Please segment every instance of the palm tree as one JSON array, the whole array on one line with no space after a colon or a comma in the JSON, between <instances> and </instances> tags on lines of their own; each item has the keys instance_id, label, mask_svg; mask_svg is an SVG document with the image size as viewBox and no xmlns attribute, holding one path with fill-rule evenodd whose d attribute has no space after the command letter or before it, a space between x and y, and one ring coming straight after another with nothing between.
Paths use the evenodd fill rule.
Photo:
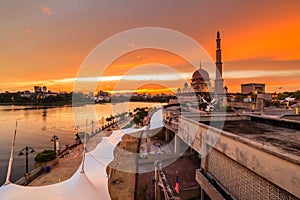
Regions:
<instances>
[{"instance_id":1,"label":"palm tree","mask_svg":"<svg viewBox=\"0 0 300 200\"><path fill-rule=\"evenodd\" d=\"M110 125L111 117L107 117L106 120L108 123L108 125Z\"/></svg>"}]
</instances>

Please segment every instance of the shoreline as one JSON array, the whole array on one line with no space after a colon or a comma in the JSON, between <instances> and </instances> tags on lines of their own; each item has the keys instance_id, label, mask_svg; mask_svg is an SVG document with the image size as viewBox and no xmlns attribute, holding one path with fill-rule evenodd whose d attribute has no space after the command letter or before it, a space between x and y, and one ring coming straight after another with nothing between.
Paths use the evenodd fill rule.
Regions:
<instances>
[{"instance_id":1,"label":"shoreline","mask_svg":"<svg viewBox=\"0 0 300 200\"><path fill-rule=\"evenodd\" d=\"M83 144L80 144L75 147L67 151L70 151L61 158L58 156L60 160L58 164L51 169L49 173L47 173L43 172L42 174L38 176L29 183L28 186L42 186L49 185L61 182L67 180L72 177L74 173L78 170L82 161L82 158ZM112 131L121 129L127 125L131 120L128 119L121 123L119 128L116 124L107 127L101 131L95 134L90 134L91 136L86 145L88 150L90 151L96 147L99 143L100 142L102 137L106 137L111 135Z\"/></svg>"},{"instance_id":2,"label":"shoreline","mask_svg":"<svg viewBox=\"0 0 300 200\"><path fill-rule=\"evenodd\" d=\"M117 100L113 102L95 102L77 103L73 104L72 102L62 102L44 103L45 104L41 103L37 104L38 103L11 103L13 102L7 103L0 103L0 106L17 106L36 107L62 107L66 106L70 107L74 107L87 105L100 104L106 104L110 103L113 104L130 102L135 103L158 103L165 104L169 102L151 101L140 101L142 100L137 101L133 100L127 101L117 101Z\"/></svg>"},{"instance_id":3,"label":"shoreline","mask_svg":"<svg viewBox=\"0 0 300 200\"><path fill-rule=\"evenodd\" d=\"M120 197L125 200L138 199L151 199L154 195L154 191L152 185L152 180L154 176L153 171L139 174L138 166L153 168L153 165L151 157L156 157L156 150L155 141L160 139L161 136L152 138L151 152L149 156L149 161L144 163L145 159L140 159L137 155L131 153L140 153L145 151L145 141L141 138L143 131L139 131L132 135L128 134L123 135L121 139L114 150L114 158L109 164L104 167L106 171L107 177L106 181L108 193L111 199L119 199ZM64 156L60 158L59 164L51 169L49 173L43 173L27 185L33 187L39 187L59 183L67 180L72 177L79 168L82 162L82 158L83 144L80 144L73 148ZM197 168L199 164L191 164L190 156L182 156L178 161L166 168L166 175L170 181L170 187L173 188L175 173L179 175L181 179L181 188L182 193L193 191L193 195L197 195L198 187L195 186L192 180L194 176L194 168ZM87 147L89 145L90 151L97 146L103 137L109 137L113 131L121 129L131 122L131 118L127 118L127 120L109 126L95 134L91 134L91 136L87 142ZM123 171L121 168L131 166L136 173L128 172ZM190 179L187 185L182 179ZM190 167L186 167L184 163L190 163ZM180 170L183 168L188 169L189 173L184 170ZM166 151L166 157L169 151Z\"/></svg>"},{"instance_id":4,"label":"shoreline","mask_svg":"<svg viewBox=\"0 0 300 200\"><path fill-rule=\"evenodd\" d=\"M60 148L64 149L66 145L71 146L75 140L76 129L72 125L73 120L72 109L71 107L50 107L48 111L43 109L37 110L26 110L29 109L36 109L36 107L10 106L0 106L0 110L5 119L7 115L9 123L15 123L14 117L16 116L18 123L18 134L21 133L26 136L24 140L20 140L17 138L18 142L15 151L21 149L27 145L35 147L36 152L29 155L29 172L33 170L34 163L33 159L36 154L37 153L45 149L53 149L53 144L49 142L54 133L60 137ZM1 186L5 182L7 167L5 164L9 159L11 143L11 131L2 130L1 134L4 132L4 138L0 144L5 148L1 153L2 157L4 161L0 169L3 173L1 175ZM15 153L14 165L13 163L14 172L11 179L13 183L24 177L25 173L25 160L23 161L25 157L19 157ZM99 104L94 106L90 105L86 105L85 107L79 107L80 111L85 111L85 108L89 108L96 107L98 112L103 111L104 119L111 114L110 104L105 104L103 105ZM105 128L102 125L103 120L94 121L94 130L100 128ZM150 106L153 104L135 104L130 105L131 110L136 107ZM11 128L11 126L6 125L7 123L2 119L3 124L5 125L5 129ZM37 120L42 123L35 125ZM90 132L92 128L88 127L88 132ZM28 139L32 136L33 140ZM37 107L41 109L45 107ZM64 113L66 113L66 117L64 117ZM34 126L33 130L30 126ZM105 125L108 123L105 120ZM41 144L40 140L44 141ZM60 125L61 121L64 123ZM83 128L79 130L84 131ZM120 117L117 118L119 121Z\"/></svg>"}]
</instances>

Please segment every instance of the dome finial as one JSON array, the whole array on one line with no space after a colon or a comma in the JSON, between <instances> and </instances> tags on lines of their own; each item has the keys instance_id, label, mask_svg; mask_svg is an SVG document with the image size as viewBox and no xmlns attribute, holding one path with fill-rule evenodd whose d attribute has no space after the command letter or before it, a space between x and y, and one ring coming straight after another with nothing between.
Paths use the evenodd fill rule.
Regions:
<instances>
[{"instance_id":1,"label":"dome finial","mask_svg":"<svg viewBox=\"0 0 300 200\"><path fill-rule=\"evenodd\" d=\"M200 59L200 63L199 68L202 69L202 63Z\"/></svg>"}]
</instances>

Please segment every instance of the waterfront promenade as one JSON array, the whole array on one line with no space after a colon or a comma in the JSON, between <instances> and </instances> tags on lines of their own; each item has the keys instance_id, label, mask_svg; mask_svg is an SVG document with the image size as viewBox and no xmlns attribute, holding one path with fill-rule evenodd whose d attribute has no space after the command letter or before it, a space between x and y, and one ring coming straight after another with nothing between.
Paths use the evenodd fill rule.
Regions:
<instances>
[{"instance_id":1,"label":"waterfront promenade","mask_svg":"<svg viewBox=\"0 0 300 200\"><path fill-rule=\"evenodd\" d=\"M69 154L65 155L64 157L59 159L59 164L57 164L54 168L53 167L49 173L44 173L39 176L29 184L27 185L30 186L43 186L58 183L65 180L69 179L76 171L80 165L82 159L82 155L83 145L81 144L74 148L70 150L69 149Z\"/></svg>"},{"instance_id":2,"label":"waterfront promenade","mask_svg":"<svg viewBox=\"0 0 300 200\"><path fill-rule=\"evenodd\" d=\"M82 158L83 144L81 144L68 151L70 152L67 154L59 160L59 164L52 168L50 172L48 173L44 173L39 176L29 184L27 185L30 186L42 186L49 185L61 182L66 180L72 177L72 176L76 171L79 167L82 161ZM119 126L115 125L110 127L103 130L99 133L94 135L94 136L89 138L86 145L89 151L95 148L101 140L101 137L105 136L109 136L114 130L118 130L127 124L128 124L128 120L124 122L119 124Z\"/></svg>"},{"instance_id":3,"label":"waterfront promenade","mask_svg":"<svg viewBox=\"0 0 300 200\"><path fill-rule=\"evenodd\" d=\"M146 174L149 176L141 176L134 173L128 173L116 168L111 169L108 167L104 173L101 173L100 180L97 178L97 185L103 185L102 195L107 191L106 195L112 199L135 199L152 199L153 195L152 180L152 173ZM71 177L73 173L77 174L75 177L85 178L89 176L94 177L98 177L98 172L93 174L93 171L103 170L101 167L91 168L96 163L92 163L90 158L96 156L92 154L87 154L86 174L82 174L77 170L80 165L83 145L79 145L71 150L65 157L61 158L61 163L52 169L50 173L44 174L29 185L32 186L40 186L53 184L61 182L59 188L68 184L70 179L74 181L74 177ZM156 144L161 143L163 147L166 143L159 140L160 137L156 138L152 138L151 147L154 154L149 155L149 159L139 159L136 155L128 154L128 152L145 152L145 147L142 142L142 146L139 145L140 136L143 131L139 131L132 134L127 134L122 136L122 140L116 145L120 148L114 149L114 158L108 166L115 166L114 163L117 163L118 167L126 166L130 166L134 163L133 160L138 161L139 165L147 160L148 160L142 167L153 167L153 163L151 157L166 157L162 154L166 154L172 150L170 148L167 152L161 151L162 155L157 155L157 148ZM181 192L187 186L189 186L189 194L191 188L198 190L198 187L195 182L187 181L186 178L194 177L195 167L200 166L197 164L192 164L187 157L180 160L179 161L176 166L172 165L168 167L166 176L170 177L172 189L174 186L176 174L180 177L181 183ZM98 144L99 138L105 144L106 139L105 136L111 136L112 131L117 130L126 125L128 121L117 125L113 125L97 134L90 136L87 144L91 152ZM187 174L185 170L180 170L179 168L189 169L191 173ZM93 184L91 187L86 187L85 189L89 190L93 188ZM28 192L30 188L33 192L36 189L27 187ZM188 163L189 168L181 165ZM117 151L117 149L123 149L127 151ZM34 187L38 190L43 189L38 187ZM107 172L109 176L105 176ZM91 193L91 198L94 196ZM99 158L103 157L101 154Z\"/></svg>"}]
</instances>

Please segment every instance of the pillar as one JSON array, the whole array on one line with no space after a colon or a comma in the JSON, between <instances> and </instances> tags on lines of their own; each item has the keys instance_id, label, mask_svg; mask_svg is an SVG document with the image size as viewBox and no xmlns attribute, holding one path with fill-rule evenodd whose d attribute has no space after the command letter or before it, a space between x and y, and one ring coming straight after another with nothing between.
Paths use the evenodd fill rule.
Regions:
<instances>
[{"instance_id":1,"label":"pillar","mask_svg":"<svg viewBox=\"0 0 300 200\"><path fill-rule=\"evenodd\" d=\"M147 155L150 154L151 150L151 139L152 138L148 137L146 139L147 144L146 142L147 150Z\"/></svg>"},{"instance_id":2,"label":"pillar","mask_svg":"<svg viewBox=\"0 0 300 200\"><path fill-rule=\"evenodd\" d=\"M175 135L174 140L174 153L180 153L180 140L179 136Z\"/></svg>"},{"instance_id":3,"label":"pillar","mask_svg":"<svg viewBox=\"0 0 300 200\"><path fill-rule=\"evenodd\" d=\"M207 155L201 158L201 162L200 167L201 171L206 175L208 171L208 166L209 152ZM205 192L201 187L201 200L205 200L206 198ZM203 144L205 145L205 148L204 146L205 150L204 152L208 151L209 146L207 144Z\"/></svg>"},{"instance_id":4,"label":"pillar","mask_svg":"<svg viewBox=\"0 0 300 200\"><path fill-rule=\"evenodd\" d=\"M264 108L264 100L260 98L258 98L256 102L256 108L260 110L263 110Z\"/></svg>"},{"instance_id":5,"label":"pillar","mask_svg":"<svg viewBox=\"0 0 300 200\"><path fill-rule=\"evenodd\" d=\"M165 129L165 142L169 142L170 134L169 130L167 129Z\"/></svg>"}]
</instances>

